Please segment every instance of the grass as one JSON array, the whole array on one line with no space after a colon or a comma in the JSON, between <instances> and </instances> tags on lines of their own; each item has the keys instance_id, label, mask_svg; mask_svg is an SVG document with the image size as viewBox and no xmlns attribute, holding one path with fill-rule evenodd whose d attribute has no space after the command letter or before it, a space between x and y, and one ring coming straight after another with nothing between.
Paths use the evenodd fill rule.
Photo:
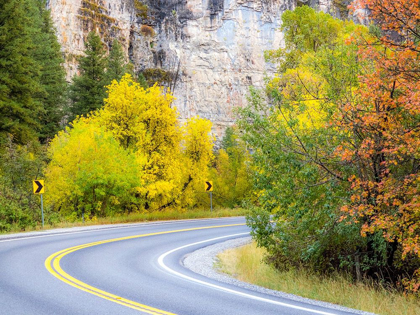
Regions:
<instances>
[{"instance_id":1,"label":"grass","mask_svg":"<svg viewBox=\"0 0 420 315\"><path fill-rule=\"evenodd\" d=\"M292 270L285 272L280 272L268 265L262 262L265 252L262 248L257 248L255 244L251 243L242 247L225 251L218 256L219 262L216 264L220 271L224 272L242 281L251 283L271 289L285 292L309 298L333 303L356 309L383 315L416 315L420 314L420 301L413 296L406 296L401 293L388 291L383 288L365 284L355 284L347 279L343 276L337 275L329 277L322 277L309 273L304 270Z\"/></svg>"},{"instance_id":2,"label":"grass","mask_svg":"<svg viewBox=\"0 0 420 315\"><path fill-rule=\"evenodd\" d=\"M225 217L242 216L246 214L246 210L240 209L217 208L212 211L201 209L195 209L183 211L182 212L174 210L160 211L140 213L134 213L123 215L119 214L111 217L97 218L93 220L87 221L84 223L80 221L73 222L63 221L53 224L47 224L44 226L44 230L56 228L66 228L79 226L102 225L108 224L131 223L167 220L197 219L206 218L218 218ZM32 231L41 230L41 226L39 224L38 226L25 228L25 231ZM13 227L12 230L6 233L11 233L22 232L22 230L17 227Z\"/></svg>"}]
</instances>

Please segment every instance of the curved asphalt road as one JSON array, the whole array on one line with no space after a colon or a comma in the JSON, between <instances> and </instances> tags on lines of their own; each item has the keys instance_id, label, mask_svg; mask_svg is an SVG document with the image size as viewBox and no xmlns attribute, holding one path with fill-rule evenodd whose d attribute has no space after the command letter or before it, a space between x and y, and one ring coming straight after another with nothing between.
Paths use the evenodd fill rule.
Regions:
<instances>
[{"instance_id":1,"label":"curved asphalt road","mask_svg":"<svg viewBox=\"0 0 420 315\"><path fill-rule=\"evenodd\" d=\"M85 230L72 229L61 232L32 233L36 235L12 235L0 238L0 314L149 314L186 314L200 315L204 314L253 315L288 314L292 315L325 314L348 314L348 313L265 295L212 280L196 274L182 267L180 262L185 255L199 248L229 239L245 236L250 231L244 224L244 218L227 218L225 219L191 220L129 225Z\"/></svg>"}]
</instances>

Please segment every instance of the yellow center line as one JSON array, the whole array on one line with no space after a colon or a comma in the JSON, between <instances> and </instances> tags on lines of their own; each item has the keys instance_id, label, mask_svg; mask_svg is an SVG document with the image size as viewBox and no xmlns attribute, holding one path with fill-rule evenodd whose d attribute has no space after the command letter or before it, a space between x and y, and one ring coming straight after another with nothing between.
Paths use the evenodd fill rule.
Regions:
<instances>
[{"instance_id":1,"label":"yellow center line","mask_svg":"<svg viewBox=\"0 0 420 315\"><path fill-rule=\"evenodd\" d=\"M244 224L231 224L229 225L223 225L204 227L184 229L144 234L124 237L111 239L89 243L76 246L61 250L49 256L45 261L45 267L50 273L60 280L68 284L81 290L118 304L150 314L157 315L176 315L173 313L167 312L159 309L136 302L99 289L81 281L71 276L62 269L60 265L61 259L67 255L79 250L82 249L99 245L109 243L145 237L159 235L182 232L217 228L237 226L246 225Z\"/></svg>"}]
</instances>

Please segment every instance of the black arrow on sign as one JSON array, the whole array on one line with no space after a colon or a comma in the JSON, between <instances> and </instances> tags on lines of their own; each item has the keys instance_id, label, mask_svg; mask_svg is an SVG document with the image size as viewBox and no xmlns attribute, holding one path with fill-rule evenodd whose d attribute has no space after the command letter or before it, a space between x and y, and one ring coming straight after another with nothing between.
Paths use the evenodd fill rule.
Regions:
<instances>
[{"instance_id":1,"label":"black arrow on sign","mask_svg":"<svg viewBox=\"0 0 420 315\"><path fill-rule=\"evenodd\" d=\"M44 187L39 181L35 181L35 183L36 183L38 187L36 191L34 192L36 193L40 193L40 192L43 188Z\"/></svg>"},{"instance_id":2,"label":"black arrow on sign","mask_svg":"<svg viewBox=\"0 0 420 315\"><path fill-rule=\"evenodd\" d=\"M207 186L206 191L209 191L212 187L211 183L210 182L206 182Z\"/></svg>"}]
</instances>

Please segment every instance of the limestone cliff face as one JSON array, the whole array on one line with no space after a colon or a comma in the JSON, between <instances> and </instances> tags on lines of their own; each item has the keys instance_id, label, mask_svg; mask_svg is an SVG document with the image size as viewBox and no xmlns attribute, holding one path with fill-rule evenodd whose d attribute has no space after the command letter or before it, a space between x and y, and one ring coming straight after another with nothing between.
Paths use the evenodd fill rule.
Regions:
<instances>
[{"instance_id":1,"label":"limestone cliff face","mask_svg":"<svg viewBox=\"0 0 420 315\"><path fill-rule=\"evenodd\" d=\"M48 3L65 56L69 80L77 71L76 55L82 55L84 48L84 40L90 30L96 29L108 45L116 38L120 39L137 72L149 69L164 69L171 74L170 86L176 98L175 104L183 120L195 115L209 119L213 122L215 134L220 136L226 127L234 122L232 108L245 105L249 86L262 87L265 76L273 73L274 67L264 61L264 51L281 47L283 43L283 34L279 31L282 11L296 7L297 0L109 0L50 0ZM343 0L298 0L302 3L308 2L325 10L331 9L331 1Z\"/></svg>"},{"instance_id":2,"label":"limestone cliff face","mask_svg":"<svg viewBox=\"0 0 420 315\"><path fill-rule=\"evenodd\" d=\"M274 71L273 67L264 61L264 51L282 46L283 36L279 30L281 13L294 7L289 0L255 0L251 1L235 0L205 0L171 1L165 0L167 7L161 6L158 0L148 5L160 16L155 25L157 33L154 49L154 62L178 75L174 80L172 88L177 99L175 103L183 119L196 115L210 119L215 127L216 134L220 135L227 125L231 125L234 120L232 109L237 106L243 106L250 86L262 87L264 76ZM144 56L133 53L136 64L147 67L145 60L140 60Z\"/></svg>"},{"instance_id":3,"label":"limestone cliff face","mask_svg":"<svg viewBox=\"0 0 420 315\"><path fill-rule=\"evenodd\" d=\"M49 0L46 5L51 11L52 18L57 31L58 39L62 46L62 50L65 57L68 79L70 80L73 75L77 73L77 62L76 57L82 55L85 48L84 42L89 32L94 29L98 31L108 45L112 42L113 38L118 38L127 49L129 42L131 27L134 21L134 8L132 0L98 0Z\"/></svg>"}]
</instances>

